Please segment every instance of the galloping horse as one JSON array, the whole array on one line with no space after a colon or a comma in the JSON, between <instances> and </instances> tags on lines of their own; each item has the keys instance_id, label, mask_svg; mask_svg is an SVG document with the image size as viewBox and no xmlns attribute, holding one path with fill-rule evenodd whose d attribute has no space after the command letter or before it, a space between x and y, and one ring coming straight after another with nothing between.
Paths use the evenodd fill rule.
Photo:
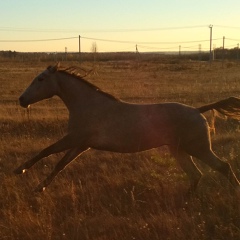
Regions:
<instances>
[{"instance_id":1,"label":"galloping horse","mask_svg":"<svg viewBox=\"0 0 240 240\"><path fill-rule=\"evenodd\" d=\"M58 64L55 66L50 66L35 78L19 99L21 107L25 107L44 99L50 98L56 95L62 99L69 111L68 134L55 143L44 149L34 157L20 166L14 172L18 174L23 173L41 159L46 157L52 154L68 150L66 154L59 162L49 176L41 183L37 186L36 191L43 191L52 181L57 174L68 164L85 151L91 148L101 150L124 153L129 153L138 152L159 147L163 145L168 145L171 152L188 176L190 180L190 190L195 191L202 174L193 161L192 157L196 157L224 175L236 189L240 190L240 184L228 163L220 159L212 150L208 125L205 118L201 113L209 110L214 109L228 116L236 119L240 119L240 99L233 97L197 108L178 103L140 104L133 104L124 102L101 90L78 75L77 69L73 67L63 68Z\"/></svg>"}]
</instances>

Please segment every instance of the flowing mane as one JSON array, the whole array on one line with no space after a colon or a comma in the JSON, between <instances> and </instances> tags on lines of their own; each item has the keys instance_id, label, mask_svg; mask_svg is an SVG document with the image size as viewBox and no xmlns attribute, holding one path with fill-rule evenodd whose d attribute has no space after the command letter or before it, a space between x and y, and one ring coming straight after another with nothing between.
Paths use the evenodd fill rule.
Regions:
<instances>
[{"instance_id":1,"label":"flowing mane","mask_svg":"<svg viewBox=\"0 0 240 240\"><path fill-rule=\"evenodd\" d=\"M72 66L73 67L64 67L58 66L57 69L58 72L61 72L71 76L81 81L85 84L87 85L94 90L106 96L111 99L116 101L120 101L121 100L108 93L100 89L100 88L83 78L87 76L92 72L92 70L88 71L85 70L81 68ZM85 73L80 73L83 72Z\"/></svg>"}]
</instances>

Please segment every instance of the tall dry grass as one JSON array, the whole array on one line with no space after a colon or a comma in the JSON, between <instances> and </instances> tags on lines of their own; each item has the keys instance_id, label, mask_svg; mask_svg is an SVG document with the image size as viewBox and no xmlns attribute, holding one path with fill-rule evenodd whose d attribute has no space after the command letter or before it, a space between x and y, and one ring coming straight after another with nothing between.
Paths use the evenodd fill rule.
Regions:
<instances>
[{"instance_id":1,"label":"tall dry grass","mask_svg":"<svg viewBox=\"0 0 240 240\"><path fill-rule=\"evenodd\" d=\"M46 63L1 63L0 70L0 172L0 239L81 239L85 240L134 239L140 240L153 239L240 239L240 205L234 191L227 180L198 161L197 163L205 174L200 182L196 195L187 197L188 179L165 148L133 154L120 154L91 150L67 167L42 194L36 194L32 191L36 185L48 175L63 154L56 154L38 163L23 175L17 177L11 172L20 164L33 156L40 150L57 140L66 132L67 122L67 112L62 103L56 98L32 105L30 117L24 109L20 108L17 100L19 96L35 75L46 67ZM203 62L172 62L166 63L135 62L118 62L98 63L93 74L88 77L90 81L107 91L124 100L134 102L160 102L175 101L197 106L231 96L239 96L240 89L239 64L223 65L215 63L211 66ZM239 122L218 119L216 125L217 134L213 138L213 148L218 155L230 162L236 174L240 180ZM85 63L86 67L91 68L89 64Z\"/></svg>"}]
</instances>

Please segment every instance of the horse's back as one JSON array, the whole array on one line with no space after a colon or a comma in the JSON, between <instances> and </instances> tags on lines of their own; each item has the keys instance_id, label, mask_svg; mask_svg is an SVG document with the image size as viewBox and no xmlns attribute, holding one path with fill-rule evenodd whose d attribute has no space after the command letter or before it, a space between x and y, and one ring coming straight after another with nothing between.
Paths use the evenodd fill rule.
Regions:
<instances>
[{"instance_id":1,"label":"horse's back","mask_svg":"<svg viewBox=\"0 0 240 240\"><path fill-rule=\"evenodd\" d=\"M91 134L92 138L92 147L98 149L121 152L136 152L158 147L164 145L171 145L181 141L183 145L188 145L185 143L194 138L194 136L198 130L199 126L204 129L205 123L204 119L197 109L191 107L186 105L175 103L147 104L139 105L141 104L136 104L120 103L117 107L110 109L99 118L97 120L96 124L92 124L90 126L97 125L93 134Z\"/></svg>"}]
</instances>

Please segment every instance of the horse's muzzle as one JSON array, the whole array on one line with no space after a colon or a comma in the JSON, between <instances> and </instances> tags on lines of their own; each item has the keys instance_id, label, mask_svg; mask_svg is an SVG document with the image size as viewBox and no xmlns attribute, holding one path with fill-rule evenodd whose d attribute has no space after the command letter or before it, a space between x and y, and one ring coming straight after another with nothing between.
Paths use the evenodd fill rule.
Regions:
<instances>
[{"instance_id":1,"label":"horse's muzzle","mask_svg":"<svg viewBox=\"0 0 240 240\"><path fill-rule=\"evenodd\" d=\"M26 101L26 100L22 95L19 99L20 106L26 108L30 107L29 106L29 105Z\"/></svg>"}]
</instances>

